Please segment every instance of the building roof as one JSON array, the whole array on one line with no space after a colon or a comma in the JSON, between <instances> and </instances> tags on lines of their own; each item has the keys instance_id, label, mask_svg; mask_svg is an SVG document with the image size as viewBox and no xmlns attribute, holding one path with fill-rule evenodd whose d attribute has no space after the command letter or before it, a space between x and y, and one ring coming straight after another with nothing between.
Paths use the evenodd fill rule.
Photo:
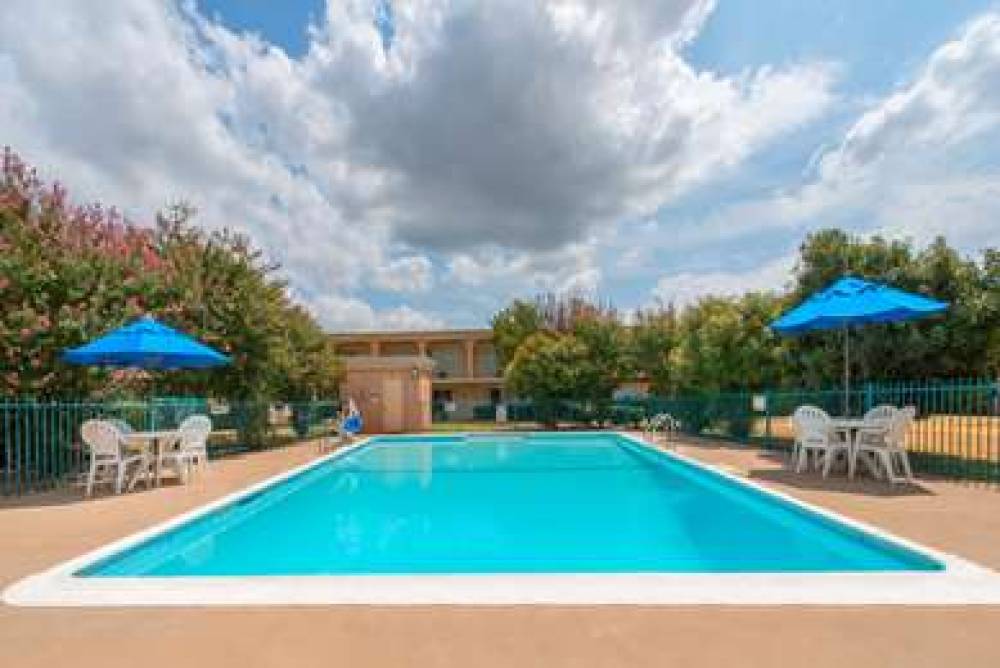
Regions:
<instances>
[{"instance_id":1,"label":"building roof","mask_svg":"<svg viewBox=\"0 0 1000 668\"><path fill-rule=\"evenodd\" d=\"M459 338L492 338L493 330L486 328L478 329L451 329L429 330L394 330L374 331L374 330L332 333L328 335L336 342L347 342L373 340L385 340L406 341L424 339L429 340Z\"/></svg>"}]
</instances>

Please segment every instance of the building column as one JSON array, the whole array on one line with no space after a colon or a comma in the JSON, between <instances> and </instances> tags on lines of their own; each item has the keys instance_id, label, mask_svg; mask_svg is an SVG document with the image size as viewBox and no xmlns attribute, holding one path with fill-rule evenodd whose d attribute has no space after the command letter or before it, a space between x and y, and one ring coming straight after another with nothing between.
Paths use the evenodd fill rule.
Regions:
<instances>
[{"instance_id":1,"label":"building column","mask_svg":"<svg viewBox=\"0 0 1000 668\"><path fill-rule=\"evenodd\" d=\"M475 377L475 365L474 352L475 340L464 340L465 351L466 369L467 377L471 378Z\"/></svg>"},{"instance_id":2,"label":"building column","mask_svg":"<svg viewBox=\"0 0 1000 668\"><path fill-rule=\"evenodd\" d=\"M370 342L369 346L370 350L370 355L374 357L380 356L380 342L376 340Z\"/></svg>"},{"instance_id":3,"label":"building column","mask_svg":"<svg viewBox=\"0 0 1000 668\"><path fill-rule=\"evenodd\" d=\"M427 356L427 345L426 341L421 340L417 342L418 356L425 357Z\"/></svg>"}]
</instances>

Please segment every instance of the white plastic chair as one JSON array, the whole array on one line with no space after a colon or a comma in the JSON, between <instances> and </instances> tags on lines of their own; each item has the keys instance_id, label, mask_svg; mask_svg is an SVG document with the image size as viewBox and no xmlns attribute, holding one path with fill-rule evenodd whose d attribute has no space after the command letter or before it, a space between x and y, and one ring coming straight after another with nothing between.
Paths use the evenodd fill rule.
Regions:
<instances>
[{"instance_id":1,"label":"white plastic chair","mask_svg":"<svg viewBox=\"0 0 1000 668\"><path fill-rule=\"evenodd\" d=\"M90 467L87 477L86 496L90 496L100 470L109 470L113 472L113 477L108 479L114 481L115 493L121 493L129 465L136 464L143 466L148 465L148 458L143 454L125 454L125 441L119 428L109 421L92 419L84 422L81 427L81 437L90 451Z\"/></svg>"},{"instance_id":2,"label":"white plastic chair","mask_svg":"<svg viewBox=\"0 0 1000 668\"><path fill-rule=\"evenodd\" d=\"M121 434L126 436L134 431L130 424L123 419L119 418L113 418L115 419L106 420L113 425L119 430Z\"/></svg>"},{"instance_id":3,"label":"white plastic chair","mask_svg":"<svg viewBox=\"0 0 1000 668\"><path fill-rule=\"evenodd\" d=\"M205 415L194 415L183 420L177 430L177 441L170 449L163 452L161 460L161 466L165 465L174 468L182 482L186 482L192 472L196 467L200 472L207 463L207 440L212 430L211 420Z\"/></svg>"},{"instance_id":4,"label":"white plastic chair","mask_svg":"<svg viewBox=\"0 0 1000 668\"><path fill-rule=\"evenodd\" d=\"M887 404L883 404L874 407L866 412L863 419L865 423L878 424L887 425L898 410L895 406Z\"/></svg>"},{"instance_id":5,"label":"white plastic chair","mask_svg":"<svg viewBox=\"0 0 1000 668\"><path fill-rule=\"evenodd\" d=\"M665 440L669 440L670 434L678 430L679 424L673 416L667 413L659 413L643 421L641 425L644 432L644 437L648 440L654 440L659 434Z\"/></svg>"},{"instance_id":6,"label":"white plastic chair","mask_svg":"<svg viewBox=\"0 0 1000 668\"><path fill-rule=\"evenodd\" d=\"M834 430L831 418L826 412L816 406L801 406L793 412L792 420L795 436L792 455L792 463L797 474L807 467L810 453L812 453L817 466L822 460L822 475L827 478L833 462L838 454L842 452L850 457L850 443L844 435Z\"/></svg>"},{"instance_id":7,"label":"white plastic chair","mask_svg":"<svg viewBox=\"0 0 1000 668\"><path fill-rule=\"evenodd\" d=\"M870 454L885 472L887 479L892 483L913 481L912 470L905 447L905 438L910 425L915 418L915 407L910 406L902 409L894 410L890 419L882 425L878 424L858 430L852 460L863 454ZM896 475L895 464L898 460L902 475ZM853 472L857 462L851 461L851 471Z\"/></svg>"}]
</instances>

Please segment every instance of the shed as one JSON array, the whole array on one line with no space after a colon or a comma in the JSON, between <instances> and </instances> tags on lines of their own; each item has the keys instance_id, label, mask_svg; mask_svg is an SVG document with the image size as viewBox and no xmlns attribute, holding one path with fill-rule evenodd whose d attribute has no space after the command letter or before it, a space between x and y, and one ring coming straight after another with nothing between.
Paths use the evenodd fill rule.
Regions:
<instances>
[{"instance_id":1,"label":"shed","mask_svg":"<svg viewBox=\"0 0 1000 668\"><path fill-rule=\"evenodd\" d=\"M427 431L431 426L431 391L434 363L430 358L423 356L352 356L343 358L345 371L340 390L342 400L353 399L364 417L364 433L393 433Z\"/></svg>"}]
</instances>

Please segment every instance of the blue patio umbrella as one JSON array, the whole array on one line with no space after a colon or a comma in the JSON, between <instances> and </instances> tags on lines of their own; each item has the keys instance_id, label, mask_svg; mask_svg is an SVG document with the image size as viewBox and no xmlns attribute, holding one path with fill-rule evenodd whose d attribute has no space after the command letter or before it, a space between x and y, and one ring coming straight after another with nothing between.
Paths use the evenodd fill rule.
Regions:
<instances>
[{"instance_id":1,"label":"blue patio umbrella","mask_svg":"<svg viewBox=\"0 0 1000 668\"><path fill-rule=\"evenodd\" d=\"M63 359L68 362L81 365L128 367L159 370L180 369L201 369L222 366L230 363L230 358L186 335L158 322L150 316L145 316L88 343L64 352Z\"/></svg>"},{"instance_id":2,"label":"blue patio umbrella","mask_svg":"<svg viewBox=\"0 0 1000 668\"><path fill-rule=\"evenodd\" d=\"M82 346L64 351L63 360L76 365L124 367L158 370L185 369L204 369L230 364L230 358L187 335L160 323L150 316L146 315ZM155 429L156 414L154 410L150 414L150 424Z\"/></svg>"},{"instance_id":3,"label":"blue patio umbrella","mask_svg":"<svg viewBox=\"0 0 1000 668\"><path fill-rule=\"evenodd\" d=\"M826 288L816 293L771 323L771 328L782 334L791 335L814 330L842 329L844 333L844 412L849 413L850 358L849 327L855 325L913 320L944 312L948 307L948 303L851 276L844 276Z\"/></svg>"}]
</instances>

